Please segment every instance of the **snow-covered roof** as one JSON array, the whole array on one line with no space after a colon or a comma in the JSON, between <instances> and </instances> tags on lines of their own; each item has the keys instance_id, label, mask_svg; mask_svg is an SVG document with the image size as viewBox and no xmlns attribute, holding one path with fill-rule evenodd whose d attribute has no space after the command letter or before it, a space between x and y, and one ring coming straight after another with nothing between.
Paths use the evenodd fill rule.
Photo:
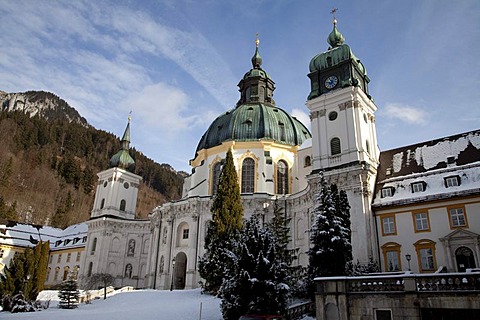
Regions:
<instances>
[{"instance_id":1,"label":"snow-covered roof","mask_svg":"<svg viewBox=\"0 0 480 320\"><path fill-rule=\"evenodd\" d=\"M50 241L50 250L52 251L73 248L84 247L87 239L88 226L84 223L76 224L63 229L54 228L49 226L44 226L20 223L12 221L2 220L0 223L0 244L22 247L34 247L38 241Z\"/></svg>"},{"instance_id":2,"label":"snow-covered roof","mask_svg":"<svg viewBox=\"0 0 480 320\"><path fill-rule=\"evenodd\" d=\"M442 199L473 194L480 194L480 130L469 132L387 151L381 153L373 206L378 207L426 201L436 199ZM445 178L457 177L459 186L447 186ZM380 190L391 187L392 195L383 197ZM413 184L422 183L421 191L413 192Z\"/></svg>"}]
</instances>

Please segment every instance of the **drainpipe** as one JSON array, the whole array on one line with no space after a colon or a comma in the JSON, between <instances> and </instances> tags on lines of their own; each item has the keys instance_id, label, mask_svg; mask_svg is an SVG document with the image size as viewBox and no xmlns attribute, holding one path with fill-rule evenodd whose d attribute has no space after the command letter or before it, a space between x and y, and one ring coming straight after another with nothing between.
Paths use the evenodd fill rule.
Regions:
<instances>
[{"instance_id":1,"label":"drainpipe","mask_svg":"<svg viewBox=\"0 0 480 320\"><path fill-rule=\"evenodd\" d=\"M379 239L378 228L378 223L376 218L377 218L375 210L372 210L375 224L375 231L377 246L377 255L379 259L379 261L380 273L383 269L382 268L382 261L381 256Z\"/></svg>"}]
</instances>

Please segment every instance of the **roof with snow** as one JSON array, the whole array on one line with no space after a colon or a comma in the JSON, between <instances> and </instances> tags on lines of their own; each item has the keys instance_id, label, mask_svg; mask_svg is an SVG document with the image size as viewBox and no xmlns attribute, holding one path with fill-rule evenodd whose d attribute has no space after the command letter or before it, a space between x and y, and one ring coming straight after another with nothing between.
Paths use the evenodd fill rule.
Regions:
<instances>
[{"instance_id":1,"label":"roof with snow","mask_svg":"<svg viewBox=\"0 0 480 320\"><path fill-rule=\"evenodd\" d=\"M75 224L64 229L60 229L47 226L19 223L14 221L4 220L0 220L0 244L21 247L33 247L40 241L50 241L50 250L53 251L74 248L82 247L86 244L88 228L86 223Z\"/></svg>"},{"instance_id":2,"label":"roof with snow","mask_svg":"<svg viewBox=\"0 0 480 320\"><path fill-rule=\"evenodd\" d=\"M373 207L380 207L427 201L476 194L480 194L480 130L473 131L408 146L382 152L380 156L380 164L378 171ZM387 192L382 192L382 189L391 189Z\"/></svg>"}]
</instances>

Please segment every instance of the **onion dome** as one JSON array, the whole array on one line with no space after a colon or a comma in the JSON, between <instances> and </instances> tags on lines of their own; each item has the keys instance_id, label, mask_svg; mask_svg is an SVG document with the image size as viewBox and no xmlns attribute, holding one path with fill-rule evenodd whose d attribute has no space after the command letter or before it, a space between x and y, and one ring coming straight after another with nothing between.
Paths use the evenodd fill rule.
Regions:
<instances>
[{"instance_id":1,"label":"onion dome","mask_svg":"<svg viewBox=\"0 0 480 320\"><path fill-rule=\"evenodd\" d=\"M273 99L274 83L265 71L261 68L262 60L258 51L258 46L259 42L257 38L256 43L256 50L252 60L252 69L246 73L238 85L241 96L235 108L224 113L216 118L202 137L197 147L196 152L216 146L220 145L224 142L229 141L248 141L271 140L281 144L295 146L300 145L307 139L311 138L311 135L307 128L299 121L280 108L276 106Z\"/></svg>"},{"instance_id":2,"label":"onion dome","mask_svg":"<svg viewBox=\"0 0 480 320\"><path fill-rule=\"evenodd\" d=\"M368 95L368 87L369 79L365 68L361 61L354 55L350 47L344 43L345 39L341 33L337 30L337 22L334 18L333 23L333 29L326 40L330 46L326 52L319 53L312 58L309 65L309 77L311 81L311 91L307 99L310 100L330 91L351 86L361 87L364 92ZM335 77L334 86L331 85L325 86L328 77Z\"/></svg>"},{"instance_id":3,"label":"onion dome","mask_svg":"<svg viewBox=\"0 0 480 320\"><path fill-rule=\"evenodd\" d=\"M129 152L130 136L130 122L131 118L129 116L127 126L121 140L121 149L115 154L111 157L110 162L110 167L117 167L133 172L135 167L135 163L134 159L130 156Z\"/></svg>"}]
</instances>

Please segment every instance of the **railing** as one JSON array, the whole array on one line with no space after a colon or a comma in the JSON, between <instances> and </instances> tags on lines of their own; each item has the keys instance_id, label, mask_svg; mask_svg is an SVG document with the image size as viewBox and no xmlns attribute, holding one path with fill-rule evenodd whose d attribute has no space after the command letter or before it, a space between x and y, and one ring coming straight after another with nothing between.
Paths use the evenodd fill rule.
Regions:
<instances>
[{"instance_id":1,"label":"railing","mask_svg":"<svg viewBox=\"0 0 480 320\"><path fill-rule=\"evenodd\" d=\"M397 274L393 275L385 274L374 276L348 277L342 278L322 278L322 280L336 281L337 280L344 280L346 285L346 291L349 293L399 292L406 291L429 292L480 292L480 272L469 272L465 273L446 273L424 274L420 275L411 273Z\"/></svg>"},{"instance_id":2,"label":"railing","mask_svg":"<svg viewBox=\"0 0 480 320\"><path fill-rule=\"evenodd\" d=\"M288 308L287 317L290 320L292 320L301 319L303 315L310 314L314 312L315 307L315 303L310 301L306 302L305 302L294 305Z\"/></svg>"}]
</instances>

